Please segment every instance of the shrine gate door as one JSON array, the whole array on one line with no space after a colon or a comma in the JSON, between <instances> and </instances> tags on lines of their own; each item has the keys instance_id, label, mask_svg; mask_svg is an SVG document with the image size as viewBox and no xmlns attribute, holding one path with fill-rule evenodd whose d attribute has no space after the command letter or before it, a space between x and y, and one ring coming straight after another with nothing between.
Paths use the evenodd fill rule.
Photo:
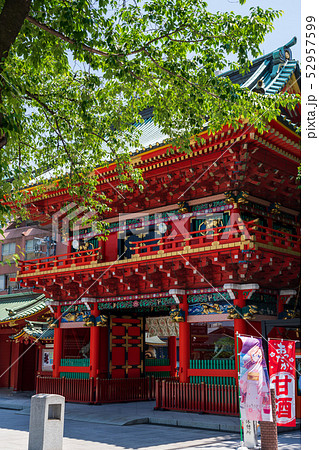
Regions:
<instances>
[{"instance_id":1,"label":"shrine gate door","mask_svg":"<svg viewBox=\"0 0 319 450\"><path fill-rule=\"evenodd\" d=\"M112 378L138 378L144 375L144 317L139 317L123 316L121 317L111 316L110 321L110 372Z\"/></svg>"}]
</instances>

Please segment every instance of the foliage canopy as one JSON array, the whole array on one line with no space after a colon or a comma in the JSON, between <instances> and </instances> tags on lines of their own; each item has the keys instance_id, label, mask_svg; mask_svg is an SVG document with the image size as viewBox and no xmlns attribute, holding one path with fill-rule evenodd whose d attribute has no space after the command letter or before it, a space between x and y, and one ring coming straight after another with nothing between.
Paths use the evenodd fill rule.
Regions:
<instances>
[{"instance_id":1,"label":"foliage canopy","mask_svg":"<svg viewBox=\"0 0 319 450\"><path fill-rule=\"evenodd\" d=\"M130 166L130 150L139 148L139 133L136 124L142 120L138 112L151 105L154 109L154 122L182 150L187 149L190 137L198 134L208 117L211 132L219 130L224 124L239 127L239 119L244 117L261 131L266 123L278 115L280 106L293 107L298 100L287 94L266 97L232 84L227 77L220 77L216 74L228 67L245 71L250 67L250 58L261 54L260 47L266 34L274 29L272 23L282 13L271 9L251 8L249 16L239 16L232 12L211 14L204 0L0 0L0 197L11 202L23 202L22 187L26 185L38 174L49 168L51 177L60 178L60 185L66 185L75 199L93 208L107 208L107 200L95 194L96 178L89 175L96 166L106 165L110 160L117 160L121 182L125 185L130 179L139 184L142 175ZM12 211L2 202L0 219L2 226Z\"/></svg>"}]
</instances>

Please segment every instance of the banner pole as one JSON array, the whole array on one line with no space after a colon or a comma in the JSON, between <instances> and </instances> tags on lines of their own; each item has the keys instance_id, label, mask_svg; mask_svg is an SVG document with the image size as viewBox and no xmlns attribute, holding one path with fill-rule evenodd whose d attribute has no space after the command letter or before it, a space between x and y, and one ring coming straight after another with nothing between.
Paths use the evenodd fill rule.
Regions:
<instances>
[{"instance_id":1,"label":"banner pole","mask_svg":"<svg viewBox=\"0 0 319 450\"><path fill-rule=\"evenodd\" d=\"M268 338L273 340L288 341L293 341L297 343L302 341L296 339L282 338L272 337L274 338ZM264 339L262 335L259 332L259 336L254 336L250 334L239 334L242 336L247 337L254 338L258 339L261 338L267 341L268 344L268 339Z\"/></svg>"},{"instance_id":2,"label":"banner pole","mask_svg":"<svg viewBox=\"0 0 319 450\"><path fill-rule=\"evenodd\" d=\"M302 342L299 340L284 338L279 338L273 337L275 338L268 338L267 341L268 344L269 339L272 340L289 341L296 342Z\"/></svg>"},{"instance_id":3,"label":"banner pole","mask_svg":"<svg viewBox=\"0 0 319 450\"><path fill-rule=\"evenodd\" d=\"M240 425L240 429L241 443L243 443L242 423L241 418L241 410L240 405L241 401L240 388L239 377L240 379L240 364L239 360L238 343L238 331L236 331L236 348L237 356L236 354L237 359L238 377L238 387L239 405L239 411Z\"/></svg>"}]
</instances>

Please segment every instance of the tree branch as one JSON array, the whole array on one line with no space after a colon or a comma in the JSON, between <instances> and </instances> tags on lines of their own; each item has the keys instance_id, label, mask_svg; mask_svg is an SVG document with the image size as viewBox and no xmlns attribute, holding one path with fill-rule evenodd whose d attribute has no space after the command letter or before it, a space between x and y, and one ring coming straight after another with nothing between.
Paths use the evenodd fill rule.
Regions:
<instances>
[{"instance_id":1,"label":"tree branch","mask_svg":"<svg viewBox=\"0 0 319 450\"><path fill-rule=\"evenodd\" d=\"M126 55L129 56L142 52L146 49L144 48L155 42L162 39L167 38L181 30L187 28L188 24L184 24L172 31L154 38L147 42L143 46L136 50Z\"/></svg>"},{"instance_id":2,"label":"tree branch","mask_svg":"<svg viewBox=\"0 0 319 450\"><path fill-rule=\"evenodd\" d=\"M71 165L75 167L75 170L78 174L78 172L75 166L75 163L72 156L69 151L61 133L56 115L56 113L51 109L34 94L33 94L28 91L26 91L27 95L32 99L39 103L39 105L43 107L43 112L49 124L52 129L57 135L60 138L65 151L71 163ZM46 112L47 112L53 116L53 118L56 127L53 126Z\"/></svg>"},{"instance_id":3,"label":"tree branch","mask_svg":"<svg viewBox=\"0 0 319 450\"><path fill-rule=\"evenodd\" d=\"M170 76L179 78L180 79L191 86L199 90L201 90L201 87L192 82L191 82L181 75L177 73L174 73L164 67L157 62L150 54L145 48L144 52L149 58L157 67L170 75ZM210 92L205 89L202 89L205 92L211 96L215 98L219 99L219 96Z\"/></svg>"},{"instance_id":4,"label":"tree branch","mask_svg":"<svg viewBox=\"0 0 319 450\"><path fill-rule=\"evenodd\" d=\"M0 149L6 145L7 141L7 139L5 135L1 135L3 136L0 136ZM0 117L1 119L1 115Z\"/></svg>"},{"instance_id":5,"label":"tree branch","mask_svg":"<svg viewBox=\"0 0 319 450\"><path fill-rule=\"evenodd\" d=\"M68 43L72 45L76 45L77 43L76 41L55 30L51 27L38 21L34 18L30 16L27 16L26 19L31 23L41 29L51 34ZM108 53L91 47L84 44L81 44L81 48L86 51L102 56L106 57L115 56L119 56L121 55Z\"/></svg>"},{"instance_id":6,"label":"tree branch","mask_svg":"<svg viewBox=\"0 0 319 450\"><path fill-rule=\"evenodd\" d=\"M114 56L115 57L122 57L134 55L140 53L144 51L146 47L155 42L161 40L165 38L171 38L169 37L186 28L190 25L188 24L184 24L171 31L156 37L147 42L142 46L136 50L133 51L126 54L124 53L111 53L96 49L85 44L81 44L82 49L91 53L106 57ZM75 40L70 38L66 36L62 33L45 24L42 23L35 19L35 18L28 15L26 18L29 22L41 29L72 45L78 44ZM200 42L209 39L213 38L215 36L210 36L210 37L198 40ZM198 42L196 41L191 41L175 40L175 42Z\"/></svg>"}]
</instances>

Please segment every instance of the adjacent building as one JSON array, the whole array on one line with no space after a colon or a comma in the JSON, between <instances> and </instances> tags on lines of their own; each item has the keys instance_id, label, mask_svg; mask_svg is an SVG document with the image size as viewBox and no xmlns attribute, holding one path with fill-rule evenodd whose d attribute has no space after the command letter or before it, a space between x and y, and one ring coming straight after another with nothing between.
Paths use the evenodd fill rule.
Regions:
<instances>
[{"instance_id":1,"label":"adjacent building","mask_svg":"<svg viewBox=\"0 0 319 450\"><path fill-rule=\"evenodd\" d=\"M19 224L15 223L9 224L4 231L0 245L0 254L1 258L0 275L0 387L10 388L14 390L24 390L31 391L36 389L36 375L52 373L53 337L53 329L47 328L52 314L46 304L47 300L43 294L33 292L33 285L29 288L22 287L20 282L16 280L17 268L17 258L21 261L25 259L30 260L47 254L47 252L55 253L49 230L41 229L36 222L23 222ZM45 353L51 355L51 365L46 363ZM44 334L40 330L47 330Z\"/></svg>"}]
</instances>

